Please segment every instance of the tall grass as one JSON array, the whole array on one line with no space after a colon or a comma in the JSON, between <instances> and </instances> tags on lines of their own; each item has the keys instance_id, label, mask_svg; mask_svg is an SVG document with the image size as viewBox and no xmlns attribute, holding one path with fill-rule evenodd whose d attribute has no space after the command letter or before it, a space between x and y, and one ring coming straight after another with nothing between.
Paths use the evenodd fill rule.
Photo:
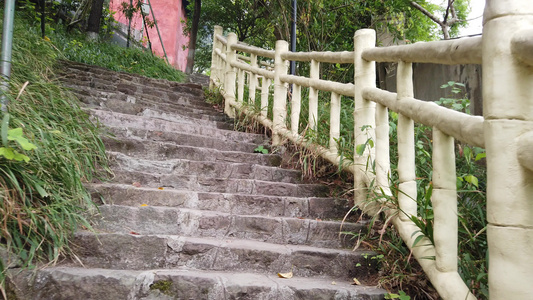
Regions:
<instances>
[{"instance_id":1,"label":"tall grass","mask_svg":"<svg viewBox=\"0 0 533 300\"><path fill-rule=\"evenodd\" d=\"M3 145L11 147L28 157L29 161L15 161L0 156L0 194L2 198L0 205L0 245L20 258L26 268L41 260L54 262L61 255L69 252L68 240L76 228L80 226L90 227L83 214L92 203L90 195L84 187L84 183L89 182L95 177L105 177L108 169L104 146L98 135L100 130L78 106L78 101L72 94L61 87L54 77L56 59L63 57L61 52L48 41L41 39L35 28L25 21L17 13L15 21L12 68L10 88L6 96L11 100L8 107L10 116L9 129L21 128L28 141L36 146L35 150L25 151L16 144ZM4 281L6 268L10 261L0 260L0 281Z\"/></svg>"}]
</instances>

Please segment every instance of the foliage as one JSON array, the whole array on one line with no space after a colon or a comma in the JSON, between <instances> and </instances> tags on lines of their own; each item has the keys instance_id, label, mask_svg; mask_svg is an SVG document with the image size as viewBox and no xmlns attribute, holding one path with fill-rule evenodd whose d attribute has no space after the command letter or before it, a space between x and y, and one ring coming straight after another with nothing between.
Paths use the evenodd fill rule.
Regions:
<instances>
[{"instance_id":1,"label":"foliage","mask_svg":"<svg viewBox=\"0 0 533 300\"><path fill-rule=\"evenodd\" d=\"M418 0L416 1L409 1L411 6L418 10L427 17L440 26L443 38L446 39L457 36L460 27L464 27L467 23L466 19L469 9L470 0L465 0L443 1L444 2L441 6L427 0Z\"/></svg>"},{"instance_id":2,"label":"foliage","mask_svg":"<svg viewBox=\"0 0 533 300\"><path fill-rule=\"evenodd\" d=\"M20 152L22 160L10 159L4 153L4 157L0 157L0 194L2 198L0 205L0 244L6 247L8 251L17 255L27 268L39 260L56 261L60 255L69 253L68 241L74 230L79 226L90 227L84 216L87 209L93 206L90 195L84 186L85 182L91 181L93 177L104 178L107 173L107 160L103 144L99 137L100 130L79 107L77 99L69 92L62 88L54 78L54 71L57 58L62 54L49 42L40 37L37 29L29 24L18 13L15 18L12 70L9 92L5 94L9 101L9 115L4 114L2 128L2 141L4 149L13 148ZM5 268L9 262L0 260L0 282L4 280Z\"/></svg>"},{"instance_id":3,"label":"foliage","mask_svg":"<svg viewBox=\"0 0 533 300\"><path fill-rule=\"evenodd\" d=\"M412 6L406 1L385 0L377 1L316 0L298 1L297 18L297 51L353 51L353 36L356 30L364 28L373 28L380 32L390 33L395 39L410 42L425 40L435 40L438 36L438 26ZM226 30L237 34L239 40L263 48L273 48L277 39L290 40L290 28L292 17L291 0L203 0L200 19L203 26L199 28L197 44L195 68L200 71L207 70L210 66L212 39L212 32L215 25L220 25ZM337 77L353 79L353 73ZM189 11L194 11L194 0L188 6ZM191 27L190 19L184 31L188 33ZM457 8L462 13L467 9L464 5ZM435 5L431 11L436 12L439 7ZM468 3L468 0L464 0L459 3ZM301 74L306 71L298 69Z\"/></svg>"}]
</instances>

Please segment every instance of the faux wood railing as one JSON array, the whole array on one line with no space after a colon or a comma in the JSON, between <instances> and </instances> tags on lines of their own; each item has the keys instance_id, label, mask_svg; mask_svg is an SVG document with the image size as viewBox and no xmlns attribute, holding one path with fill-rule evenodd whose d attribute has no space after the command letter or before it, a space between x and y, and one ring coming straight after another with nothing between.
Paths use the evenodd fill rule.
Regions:
<instances>
[{"instance_id":1,"label":"faux wood railing","mask_svg":"<svg viewBox=\"0 0 533 300\"><path fill-rule=\"evenodd\" d=\"M280 144L285 139L306 147L311 147L333 164L341 164L355 176L356 203L362 203L370 192L382 191L390 194L389 121L388 110L398 112L397 138L398 146L399 204L401 212L393 216L393 223L443 299L475 299L458 274L458 223L454 139L475 146L487 148L487 206L489 261L489 290L491 299L529 299L533 293L533 155L533 46L533 9L528 0L488 0L485 12L484 37L478 37L377 48L374 30L365 29L355 32L353 52L325 52L289 53L287 41L277 41L275 50L267 50L239 43L235 34L231 33L225 38L220 27L215 27L210 85L220 87L225 98L225 112L233 118L236 110L252 114L243 104L244 86L248 86L250 101L255 102L256 89L261 89L261 113L256 119L273 132L273 144ZM441 107L433 103L413 99L412 62L443 64L483 64L483 99L484 117L472 116ZM433 127L433 184L432 203L434 211L434 247L428 240L419 242L425 246L412 247L419 229L411 220L410 216L417 216L416 192L414 122ZM309 89L309 128L316 128L318 117L318 91L331 92L329 148L308 143L298 130L302 87ZM370 138L376 143L373 149L368 148L351 163L340 157L336 147L340 129L340 95L354 97L355 147L364 143ZM319 79L320 63L350 63L354 65L354 83L341 83ZM397 62L397 94L376 88L375 62ZM290 60L310 63L310 77L287 75ZM273 83L273 119L268 119L267 110L271 83ZM287 121L287 87L292 84L290 125ZM369 156L375 163L375 172L370 172L364 167ZM258 63L257 56L272 60L274 64ZM375 183L369 191L371 181ZM237 51L246 55L237 55Z\"/></svg>"}]
</instances>

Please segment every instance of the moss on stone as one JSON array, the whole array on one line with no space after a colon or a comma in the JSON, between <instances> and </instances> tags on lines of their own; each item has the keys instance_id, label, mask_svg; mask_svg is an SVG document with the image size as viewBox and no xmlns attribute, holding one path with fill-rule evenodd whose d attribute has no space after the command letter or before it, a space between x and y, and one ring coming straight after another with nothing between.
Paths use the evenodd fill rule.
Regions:
<instances>
[{"instance_id":1,"label":"moss on stone","mask_svg":"<svg viewBox=\"0 0 533 300\"><path fill-rule=\"evenodd\" d=\"M173 296L173 294L171 290L172 285L172 281L168 280L159 280L161 281L157 281L150 285L150 290L158 290L162 293L171 296Z\"/></svg>"}]
</instances>

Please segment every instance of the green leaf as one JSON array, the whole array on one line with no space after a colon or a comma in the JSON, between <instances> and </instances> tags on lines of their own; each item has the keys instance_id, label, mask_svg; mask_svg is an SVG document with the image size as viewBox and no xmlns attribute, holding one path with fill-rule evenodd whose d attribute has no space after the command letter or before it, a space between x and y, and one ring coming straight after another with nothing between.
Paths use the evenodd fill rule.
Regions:
<instances>
[{"instance_id":1,"label":"green leaf","mask_svg":"<svg viewBox=\"0 0 533 300\"><path fill-rule=\"evenodd\" d=\"M4 147L0 148L0 155L4 156L6 159L13 160L15 156L12 148L11 148Z\"/></svg>"},{"instance_id":2,"label":"green leaf","mask_svg":"<svg viewBox=\"0 0 533 300\"><path fill-rule=\"evenodd\" d=\"M478 161L484 158L486 158L486 153L484 152L482 153L478 153L475 158L475 161Z\"/></svg>"},{"instance_id":3,"label":"green leaf","mask_svg":"<svg viewBox=\"0 0 533 300\"><path fill-rule=\"evenodd\" d=\"M32 150L37 148L34 144L30 143L23 135L23 133L22 128L16 128L14 129L8 130L8 140L12 140L17 142L24 150Z\"/></svg>"},{"instance_id":4,"label":"green leaf","mask_svg":"<svg viewBox=\"0 0 533 300\"><path fill-rule=\"evenodd\" d=\"M29 162L30 160L31 159L27 156L18 152L15 150L13 150L14 156L14 160L16 161L20 161Z\"/></svg>"},{"instance_id":5,"label":"green leaf","mask_svg":"<svg viewBox=\"0 0 533 300\"><path fill-rule=\"evenodd\" d=\"M41 197L48 197L49 195L44 189L41 185L35 182L34 181L34 186L37 191Z\"/></svg>"},{"instance_id":6,"label":"green leaf","mask_svg":"<svg viewBox=\"0 0 533 300\"><path fill-rule=\"evenodd\" d=\"M468 175L464 176L464 179L468 182L475 186L477 189L478 187L478 178L476 176L472 175Z\"/></svg>"},{"instance_id":7,"label":"green leaf","mask_svg":"<svg viewBox=\"0 0 533 300\"><path fill-rule=\"evenodd\" d=\"M415 247L425 236L422 234L421 234L417 236L414 241L412 247Z\"/></svg>"},{"instance_id":8,"label":"green leaf","mask_svg":"<svg viewBox=\"0 0 533 300\"><path fill-rule=\"evenodd\" d=\"M356 152L358 155L362 155L364 152L366 146L366 142L365 144L361 144L356 146Z\"/></svg>"}]
</instances>

